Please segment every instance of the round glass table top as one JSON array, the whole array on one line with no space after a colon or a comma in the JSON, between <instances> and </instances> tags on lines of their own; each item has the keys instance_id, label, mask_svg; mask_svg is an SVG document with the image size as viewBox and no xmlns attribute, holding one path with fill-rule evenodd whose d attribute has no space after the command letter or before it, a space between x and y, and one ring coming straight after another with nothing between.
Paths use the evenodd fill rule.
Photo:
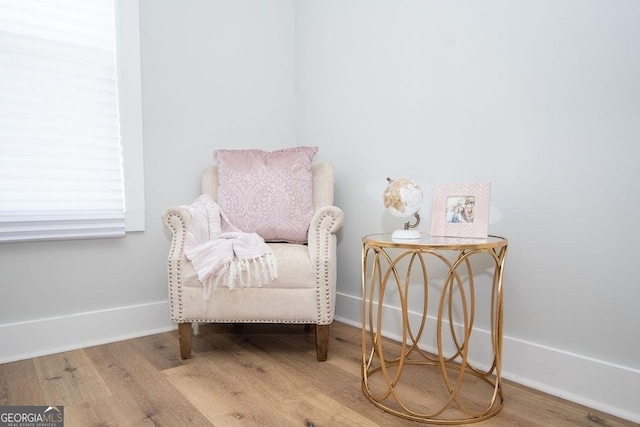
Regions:
<instances>
[{"instance_id":1,"label":"round glass table top","mask_svg":"<svg viewBox=\"0 0 640 427\"><path fill-rule=\"evenodd\" d=\"M369 245L382 247L413 248L419 248L460 249L487 248L492 248L506 246L508 240L503 237L490 235L485 238L453 237L443 236L432 236L427 233L421 233L420 239L396 239L392 238L392 233L381 233L368 235L363 237L362 241Z\"/></svg>"}]
</instances>

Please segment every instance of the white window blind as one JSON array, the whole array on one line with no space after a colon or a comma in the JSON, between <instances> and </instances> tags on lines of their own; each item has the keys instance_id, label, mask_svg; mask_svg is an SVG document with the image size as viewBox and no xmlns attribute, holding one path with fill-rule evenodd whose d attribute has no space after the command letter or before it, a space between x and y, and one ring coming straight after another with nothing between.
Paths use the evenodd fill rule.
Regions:
<instances>
[{"instance_id":1,"label":"white window blind","mask_svg":"<svg viewBox=\"0 0 640 427\"><path fill-rule=\"evenodd\" d=\"M124 190L118 108L115 13L113 0L0 0L0 242L79 238L116 237L124 235Z\"/></svg>"}]
</instances>

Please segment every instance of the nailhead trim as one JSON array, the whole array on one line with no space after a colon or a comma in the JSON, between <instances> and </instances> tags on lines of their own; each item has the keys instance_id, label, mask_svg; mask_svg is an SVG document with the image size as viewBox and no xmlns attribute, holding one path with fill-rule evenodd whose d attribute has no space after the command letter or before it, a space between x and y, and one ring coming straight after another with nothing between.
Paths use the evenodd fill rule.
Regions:
<instances>
[{"instance_id":1,"label":"nailhead trim","mask_svg":"<svg viewBox=\"0 0 640 427\"><path fill-rule=\"evenodd\" d=\"M165 217L165 223L172 233L173 236L168 259L168 278L171 321L182 321L183 317L182 278L181 274L182 268L183 251L184 241L186 237L187 227L184 218L176 211L169 211ZM176 227L174 221L179 221L180 225ZM176 272L176 278L172 277L174 269ZM177 293L177 308L175 302Z\"/></svg>"},{"instance_id":2,"label":"nailhead trim","mask_svg":"<svg viewBox=\"0 0 640 427\"><path fill-rule=\"evenodd\" d=\"M331 236L330 231L337 220L335 216L332 212L325 212L315 226L315 232L317 237L316 242L316 257L315 264L316 286L317 314L317 324L321 324L323 320L323 305L325 310L325 315L328 320L331 316L331 303L330 305L331 293L329 279L329 240ZM322 302L322 297L323 289L325 298L324 305ZM326 225L327 217L330 222ZM323 268L319 267L322 263ZM320 260L321 256L324 261Z\"/></svg>"}]
</instances>

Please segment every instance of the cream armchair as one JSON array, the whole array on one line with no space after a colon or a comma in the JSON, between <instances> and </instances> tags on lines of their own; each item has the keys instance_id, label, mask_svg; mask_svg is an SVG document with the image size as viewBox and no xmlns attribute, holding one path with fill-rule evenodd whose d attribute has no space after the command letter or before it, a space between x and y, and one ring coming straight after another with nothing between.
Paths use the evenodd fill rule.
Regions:
<instances>
[{"instance_id":1,"label":"cream armchair","mask_svg":"<svg viewBox=\"0 0 640 427\"><path fill-rule=\"evenodd\" d=\"M312 166L313 184L313 205L315 212L308 231L308 244L278 243L269 243L278 263L278 279L261 287L237 288L231 291L225 287L219 287L212 292L209 301L203 301L203 286L199 281L191 264L184 255L184 243L191 219L189 212L185 207L169 208L164 215L164 223L173 234L168 259L168 279L171 321L179 323L180 351L182 359L191 358L192 323L281 323L315 325L317 360L322 361L327 360L330 325L334 319L336 287L336 232L341 228L343 221L343 211L333 205L334 181L333 166L327 163L319 163ZM216 165L205 169L202 180L202 191L217 200L218 174Z\"/></svg>"}]
</instances>

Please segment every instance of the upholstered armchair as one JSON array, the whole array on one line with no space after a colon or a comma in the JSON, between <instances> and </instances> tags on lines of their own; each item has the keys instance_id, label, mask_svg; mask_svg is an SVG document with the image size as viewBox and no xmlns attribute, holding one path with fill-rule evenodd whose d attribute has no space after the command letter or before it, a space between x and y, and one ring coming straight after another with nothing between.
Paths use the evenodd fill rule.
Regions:
<instances>
[{"instance_id":1,"label":"upholstered armchair","mask_svg":"<svg viewBox=\"0 0 640 427\"><path fill-rule=\"evenodd\" d=\"M336 232L341 228L343 221L343 212L333 204L334 188L333 165L326 163L311 164L313 214L310 221L306 243L267 242L277 260L277 279L259 286L237 287L231 290L221 286L215 288L206 300L203 296L203 285L195 274L193 266L184 253L185 240L193 218L187 206L171 208L164 213L164 223L172 233L172 237L168 259L168 280L171 320L178 323L181 358L190 358L193 331L192 323L277 323L298 324L315 327L316 352L318 361L327 360L330 325L334 319L336 287ZM211 196L214 201L219 198L219 164L206 169L202 178L202 192Z\"/></svg>"}]
</instances>

